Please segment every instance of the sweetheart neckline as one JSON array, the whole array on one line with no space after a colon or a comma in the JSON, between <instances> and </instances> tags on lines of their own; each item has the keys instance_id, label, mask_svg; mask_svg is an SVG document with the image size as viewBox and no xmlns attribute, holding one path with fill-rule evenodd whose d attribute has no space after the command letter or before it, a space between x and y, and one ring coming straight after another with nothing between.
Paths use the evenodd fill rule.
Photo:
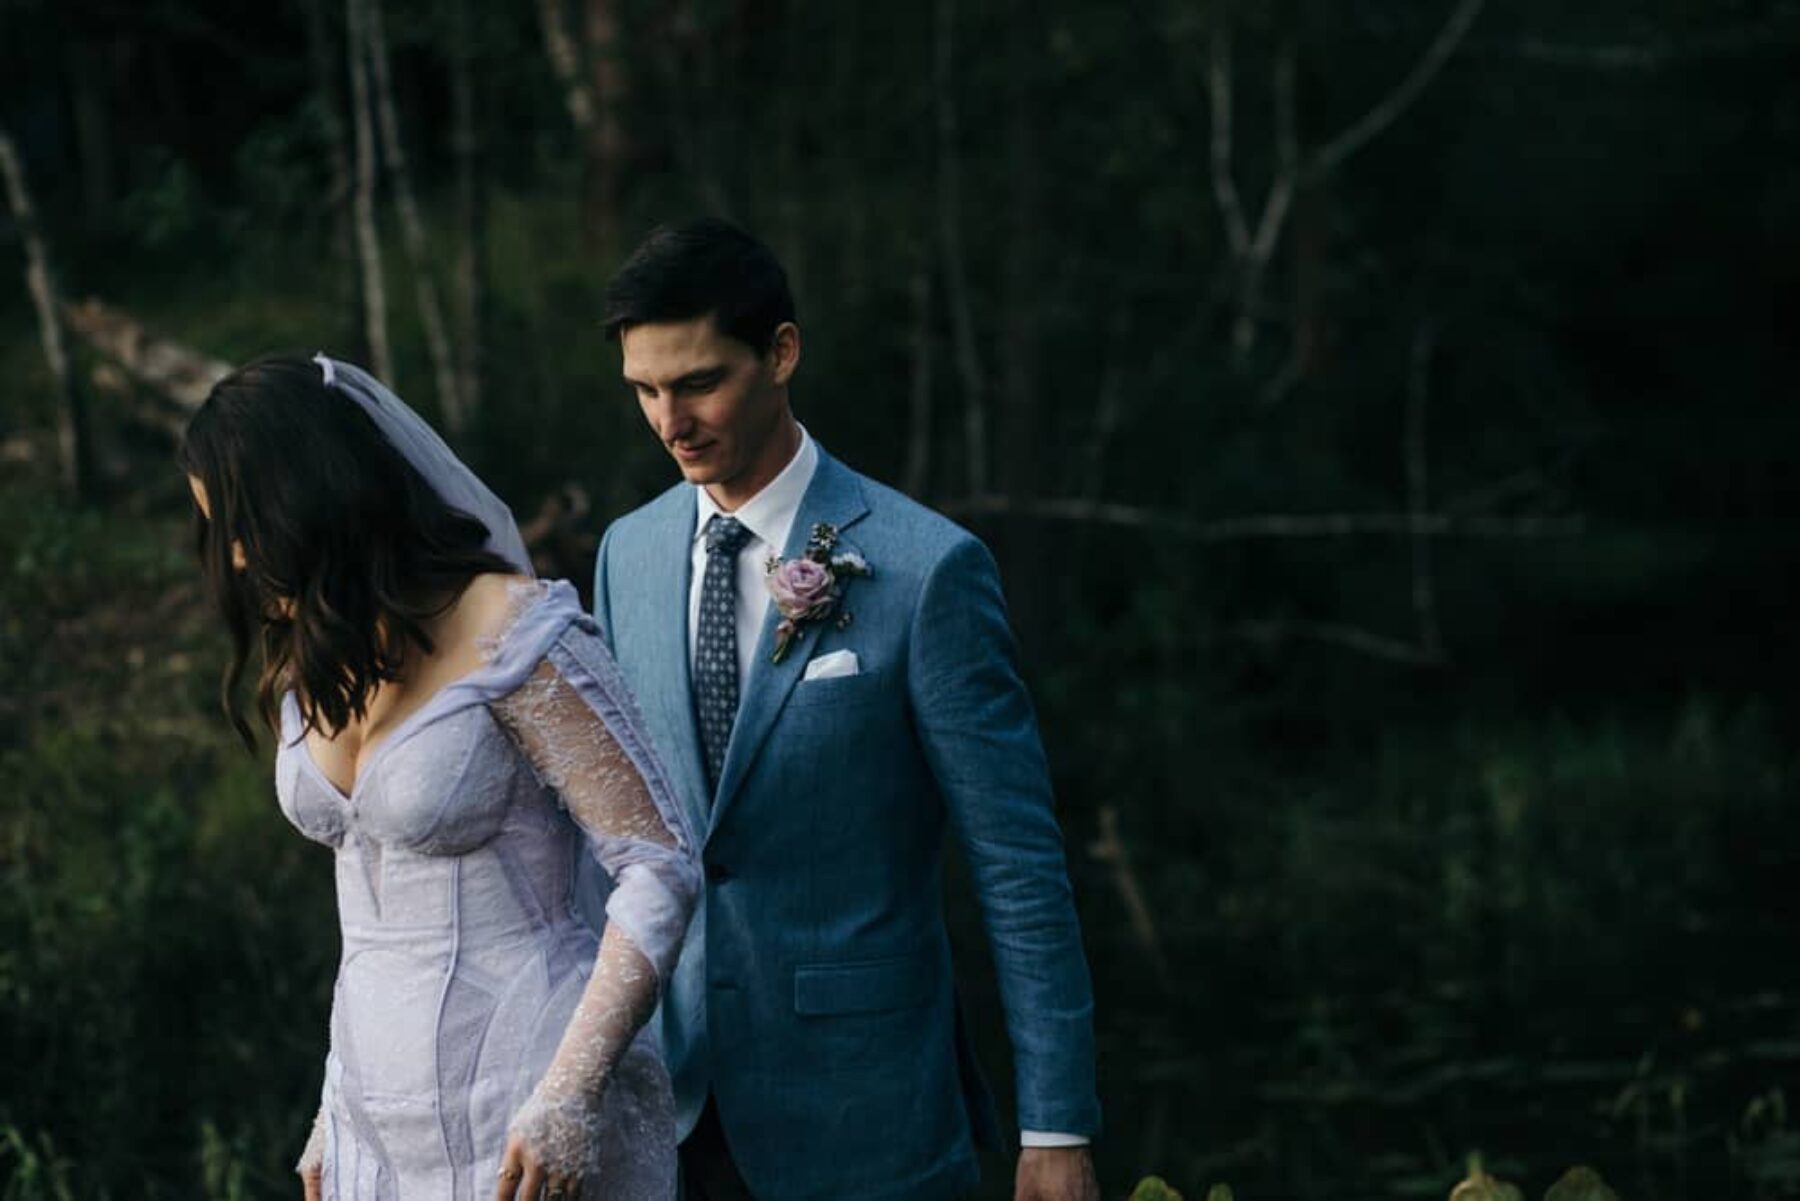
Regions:
<instances>
[{"instance_id":1,"label":"sweetheart neckline","mask_svg":"<svg viewBox=\"0 0 1800 1201\"><path fill-rule=\"evenodd\" d=\"M413 727L447 695L464 689L474 677L489 669L490 665L484 665L443 686L366 752L368 759L357 773L348 792L336 782L318 761L304 734L287 745L301 755L304 764L336 800L353 808L366 782L394 745L410 738L416 731ZM284 706L294 706L297 721L297 703L293 690L284 693Z\"/></svg>"},{"instance_id":2,"label":"sweetheart neckline","mask_svg":"<svg viewBox=\"0 0 1800 1201\"><path fill-rule=\"evenodd\" d=\"M414 726L445 697L474 684L480 676L494 669L498 661L498 649L520 626L526 616L557 593L558 585L573 591L568 582L532 579L509 584L509 592L527 599L514 610L496 633L476 640L485 657L479 665L440 687L370 748L365 746L361 753L369 758L359 769L355 769L348 792L327 773L314 754L303 732L291 745L299 751L306 765L339 802L353 808L364 783L393 745L412 735ZM291 708L298 721L298 703L295 691L290 688L284 692L282 700L284 715Z\"/></svg>"}]
</instances>

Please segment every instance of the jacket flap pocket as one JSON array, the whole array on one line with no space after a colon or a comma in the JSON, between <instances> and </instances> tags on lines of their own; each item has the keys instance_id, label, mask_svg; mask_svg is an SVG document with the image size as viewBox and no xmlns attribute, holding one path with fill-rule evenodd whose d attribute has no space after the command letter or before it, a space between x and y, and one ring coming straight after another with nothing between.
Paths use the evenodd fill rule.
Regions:
<instances>
[{"instance_id":1,"label":"jacket flap pocket","mask_svg":"<svg viewBox=\"0 0 1800 1201\"><path fill-rule=\"evenodd\" d=\"M917 954L876 960L800 965L795 969L795 1011L802 1015L818 1016L900 1009L924 1004L931 997L932 975L929 957Z\"/></svg>"}]
</instances>

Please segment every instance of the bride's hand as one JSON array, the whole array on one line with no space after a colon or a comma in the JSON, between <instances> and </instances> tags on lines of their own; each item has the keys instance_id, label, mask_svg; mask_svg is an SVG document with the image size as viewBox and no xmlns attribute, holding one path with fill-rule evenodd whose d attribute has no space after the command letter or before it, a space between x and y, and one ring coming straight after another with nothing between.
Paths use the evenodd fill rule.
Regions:
<instances>
[{"instance_id":1,"label":"bride's hand","mask_svg":"<svg viewBox=\"0 0 1800 1201\"><path fill-rule=\"evenodd\" d=\"M508 1138L498 1178L495 1197L497 1201L576 1201L580 1193L581 1178L577 1175L552 1173L517 1134Z\"/></svg>"},{"instance_id":2,"label":"bride's hand","mask_svg":"<svg viewBox=\"0 0 1800 1201\"><path fill-rule=\"evenodd\" d=\"M303 1183L304 1201L322 1201L322 1168L326 1138L325 1109L321 1106L315 1117L307 1141L295 1168Z\"/></svg>"}]
</instances>

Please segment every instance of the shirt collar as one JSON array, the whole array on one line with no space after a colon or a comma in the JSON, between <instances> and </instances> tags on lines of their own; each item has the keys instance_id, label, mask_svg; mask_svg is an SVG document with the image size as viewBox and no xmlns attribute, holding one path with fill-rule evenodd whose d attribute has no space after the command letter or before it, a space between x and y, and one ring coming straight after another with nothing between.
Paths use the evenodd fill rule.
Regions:
<instances>
[{"instance_id":1,"label":"shirt collar","mask_svg":"<svg viewBox=\"0 0 1800 1201\"><path fill-rule=\"evenodd\" d=\"M754 537L781 553L817 466L818 449L803 426L799 426L800 443L793 457L776 478L729 516L735 517ZM704 487L696 486L696 522L694 538L700 540L712 515L724 513Z\"/></svg>"}]
</instances>

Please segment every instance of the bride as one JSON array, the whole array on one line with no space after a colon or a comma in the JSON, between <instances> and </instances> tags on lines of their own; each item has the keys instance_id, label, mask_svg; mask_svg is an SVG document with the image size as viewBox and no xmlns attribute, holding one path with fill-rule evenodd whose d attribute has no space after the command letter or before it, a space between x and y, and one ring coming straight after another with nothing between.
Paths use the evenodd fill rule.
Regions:
<instances>
[{"instance_id":1,"label":"bride","mask_svg":"<svg viewBox=\"0 0 1800 1201\"><path fill-rule=\"evenodd\" d=\"M299 1167L307 1198L377 1201L424 1197L461 1201L673 1197L676 1153L669 1079L644 1024L674 963L699 887L693 840L611 658L569 584L536 582L512 516L411 410L361 369L320 356L263 358L219 382L187 428L180 454L199 514L198 554L235 651L222 686L227 715L247 743L255 740L235 694L255 640L263 650L258 692L263 719L278 735L275 791L284 814L304 835L334 848L342 943L320 1108Z\"/></svg>"}]
</instances>

